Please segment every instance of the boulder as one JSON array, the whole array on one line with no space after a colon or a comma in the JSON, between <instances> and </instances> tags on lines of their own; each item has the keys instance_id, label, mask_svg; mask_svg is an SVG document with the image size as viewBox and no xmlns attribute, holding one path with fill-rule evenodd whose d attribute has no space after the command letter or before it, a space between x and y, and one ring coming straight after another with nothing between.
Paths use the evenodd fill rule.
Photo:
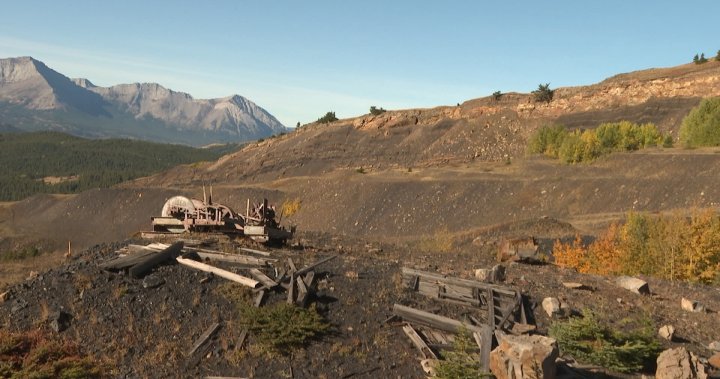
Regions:
<instances>
[{"instance_id":1,"label":"boulder","mask_svg":"<svg viewBox=\"0 0 720 379\"><path fill-rule=\"evenodd\" d=\"M681 300L681 305L682 309L686 311L698 313L706 311L704 305L698 302L693 300L687 299L683 297Z\"/></svg>"},{"instance_id":2,"label":"boulder","mask_svg":"<svg viewBox=\"0 0 720 379\"><path fill-rule=\"evenodd\" d=\"M497 258L499 262L515 261L526 262L541 262L545 261L545 257L539 253L538 245L536 239L533 237L522 237L524 238L502 239L499 244Z\"/></svg>"},{"instance_id":3,"label":"boulder","mask_svg":"<svg viewBox=\"0 0 720 379\"><path fill-rule=\"evenodd\" d=\"M718 352L720 352L720 341L713 341L709 343L708 348L713 351Z\"/></svg>"},{"instance_id":4,"label":"boulder","mask_svg":"<svg viewBox=\"0 0 720 379\"><path fill-rule=\"evenodd\" d=\"M0 293L0 303L4 303L8 298L9 300L10 294L9 296L10 292L8 291L4 291L6 292Z\"/></svg>"},{"instance_id":5,"label":"boulder","mask_svg":"<svg viewBox=\"0 0 720 379\"><path fill-rule=\"evenodd\" d=\"M708 360L708 364L712 366L712 367L716 369L720 369L720 352L717 352L711 356Z\"/></svg>"},{"instance_id":6,"label":"boulder","mask_svg":"<svg viewBox=\"0 0 720 379\"><path fill-rule=\"evenodd\" d=\"M143 288L149 289L158 287L165 283L165 280L161 277L155 274L152 274L145 276L142 283Z\"/></svg>"},{"instance_id":7,"label":"boulder","mask_svg":"<svg viewBox=\"0 0 720 379\"><path fill-rule=\"evenodd\" d=\"M546 313L551 317L560 314L561 308L560 301L556 298L552 297L548 297L542 300L542 306Z\"/></svg>"},{"instance_id":8,"label":"boulder","mask_svg":"<svg viewBox=\"0 0 720 379\"><path fill-rule=\"evenodd\" d=\"M72 315L66 312L62 311L58 311L51 314L48 319L50 328L57 333L62 332L68 328L72 319Z\"/></svg>"},{"instance_id":9,"label":"boulder","mask_svg":"<svg viewBox=\"0 0 720 379\"><path fill-rule=\"evenodd\" d=\"M497 283L501 282L505 280L505 267L499 264L490 269L476 269L474 273L477 280L488 283Z\"/></svg>"},{"instance_id":10,"label":"boulder","mask_svg":"<svg viewBox=\"0 0 720 379\"><path fill-rule=\"evenodd\" d=\"M671 325L664 325L659 329L658 333L660 337L668 341L672 341L674 336L675 328Z\"/></svg>"},{"instance_id":11,"label":"boulder","mask_svg":"<svg viewBox=\"0 0 720 379\"><path fill-rule=\"evenodd\" d=\"M615 282L618 286L626 289L632 292L640 294L650 294L650 292L648 283L643 280L637 278L625 276L622 276L617 278Z\"/></svg>"},{"instance_id":12,"label":"boulder","mask_svg":"<svg viewBox=\"0 0 720 379\"><path fill-rule=\"evenodd\" d=\"M555 339L548 337L537 335L530 336L526 335L516 336L508 335L501 332L495 332L498 340L498 347L491 352L489 366L492 373L499 379L512 379L516 378L533 379L538 379L542 378L549 379L555 378L557 369L555 362L559 355L557 344Z\"/></svg>"},{"instance_id":13,"label":"boulder","mask_svg":"<svg viewBox=\"0 0 720 379\"><path fill-rule=\"evenodd\" d=\"M692 378L703 379L708 378L705 368L696 355L688 351L683 347L669 349L662 352L657 359L656 379L679 379Z\"/></svg>"}]
</instances>

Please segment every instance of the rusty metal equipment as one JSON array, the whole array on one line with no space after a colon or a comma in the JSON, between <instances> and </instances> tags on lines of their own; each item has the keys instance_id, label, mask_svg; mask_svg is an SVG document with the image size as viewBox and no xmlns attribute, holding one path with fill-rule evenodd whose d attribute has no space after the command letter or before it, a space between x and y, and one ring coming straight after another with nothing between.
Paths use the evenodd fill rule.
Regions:
<instances>
[{"instance_id":1,"label":"rusty metal equipment","mask_svg":"<svg viewBox=\"0 0 720 379\"><path fill-rule=\"evenodd\" d=\"M145 236L170 234L188 232L220 233L247 236L259 242L276 241L285 241L291 238L294 232L281 227L275 219L275 208L269 205L267 199L251 208L249 199L245 215L239 214L226 205L212 202L212 186L210 190L210 197L206 196L205 188L203 186L203 199L188 198L183 196L173 196L165 202L160 216L151 218L154 232L144 234Z\"/></svg>"}]
</instances>

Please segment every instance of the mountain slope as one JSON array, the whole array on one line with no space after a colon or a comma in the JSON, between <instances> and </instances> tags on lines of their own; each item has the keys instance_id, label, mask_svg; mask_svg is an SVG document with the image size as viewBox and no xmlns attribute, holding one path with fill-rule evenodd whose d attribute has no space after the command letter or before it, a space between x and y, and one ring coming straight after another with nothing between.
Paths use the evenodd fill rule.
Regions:
<instances>
[{"instance_id":1,"label":"mountain slope","mask_svg":"<svg viewBox=\"0 0 720 379\"><path fill-rule=\"evenodd\" d=\"M0 59L0 121L25 130L61 130L80 136L100 138L120 137L199 145L221 142L237 142L266 137L286 131L285 127L273 116L250 100L238 95L215 99L195 99L187 93L173 91L155 83L145 83L123 84L105 88L93 85L88 79L70 79L30 57Z\"/></svg>"}]
</instances>

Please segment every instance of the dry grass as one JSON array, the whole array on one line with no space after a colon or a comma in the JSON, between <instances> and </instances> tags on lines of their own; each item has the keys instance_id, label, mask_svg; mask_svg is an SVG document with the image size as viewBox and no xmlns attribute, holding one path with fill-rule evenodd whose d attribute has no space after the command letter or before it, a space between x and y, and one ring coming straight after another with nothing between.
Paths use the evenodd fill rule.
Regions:
<instances>
[{"instance_id":1,"label":"dry grass","mask_svg":"<svg viewBox=\"0 0 720 379\"><path fill-rule=\"evenodd\" d=\"M302 201L298 198L293 199L286 199L281 206L281 214L285 217L290 217L295 214L301 209L301 205Z\"/></svg>"},{"instance_id":2,"label":"dry grass","mask_svg":"<svg viewBox=\"0 0 720 379\"><path fill-rule=\"evenodd\" d=\"M418 248L421 252L428 253L447 253L452 252L455 242L454 236L450 234L447 228L440 228L432 236L421 239L418 243Z\"/></svg>"}]
</instances>

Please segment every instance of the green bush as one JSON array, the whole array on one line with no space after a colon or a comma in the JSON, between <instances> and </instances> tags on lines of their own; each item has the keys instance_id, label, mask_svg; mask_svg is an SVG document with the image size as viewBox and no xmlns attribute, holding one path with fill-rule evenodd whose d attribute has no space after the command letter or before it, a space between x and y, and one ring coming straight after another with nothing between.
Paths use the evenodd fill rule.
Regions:
<instances>
[{"instance_id":1,"label":"green bush","mask_svg":"<svg viewBox=\"0 0 720 379\"><path fill-rule=\"evenodd\" d=\"M683 145L687 147L712 146L720 146L720 97L711 98L705 99L683 119L680 130L680 140Z\"/></svg>"},{"instance_id":2,"label":"green bush","mask_svg":"<svg viewBox=\"0 0 720 379\"><path fill-rule=\"evenodd\" d=\"M655 335L655 330L649 319L640 320L633 325L627 325L623 328L631 330L627 332L614 331L607 325L600 322L593 313L586 309L583 316L553 323L550 329L550 335L558 341L561 354L571 356L580 362L592 364L623 373L638 372L655 361L661 349Z\"/></svg>"},{"instance_id":3,"label":"green bush","mask_svg":"<svg viewBox=\"0 0 720 379\"><path fill-rule=\"evenodd\" d=\"M379 115L386 112L386 110L381 107L382 108L378 108L375 106L371 106L369 112L373 115Z\"/></svg>"},{"instance_id":4,"label":"green bush","mask_svg":"<svg viewBox=\"0 0 720 379\"><path fill-rule=\"evenodd\" d=\"M493 92L492 96L495 101L499 101L503 95L501 91L496 91L494 92Z\"/></svg>"},{"instance_id":5,"label":"green bush","mask_svg":"<svg viewBox=\"0 0 720 379\"><path fill-rule=\"evenodd\" d=\"M551 90L548 83L544 84L539 84L537 90L531 92L532 93L536 102L544 102L549 103L552 101L554 94L554 90Z\"/></svg>"},{"instance_id":6,"label":"green bush","mask_svg":"<svg viewBox=\"0 0 720 379\"><path fill-rule=\"evenodd\" d=\"M479 359L479 354L473 352L477 346L471 339L470 334L467 330L461 329L455 336L453 343L453 350L443 354L445 359L438 362L438 364L435 369L435 373L434 378L443 379L476 379L490 377L491 375L483 371Z\"/></svg>"},{"instance_id":7,"label":"green bush","mask_svg":"<svg viewBox=\"0 0 720 379\"><path fill-rule=\"evenodd\" d=\"M545 126L539 129L530 138L528 144L528 152L532 154L542 153L554 158L558 158L567 163L575 163L591 161L603 155L618 151L632 151L661 144L672 146L672 138L661 133L654 124L636 124L626 121L616 123L605 123L592 130L579 131L581 130L568 131L562 126Z\"/></svg>"},{"instance_id":8,"label":"green bush","mask_svg":"<svg viewBox=\"0 0 720 379\"><path fill-rule=\"evenodd\" d=\"M316 122L321 123L328 123L333 122L338 120L338 119L335 114L335 112L327 112L323 117L319 118Z\"/></svg>"},{"instance_id":9,"label":"green bush","mask_svg":"<svg viewBox=\"0 0 720 379\"><path fill-rule=\"evenodd\" d=\"M314 307L308 309L297 307L291 304L282 303L268 307L240 307L241 319L241 324L251 331L259 344L269 352L286 352L294 348L301 346L311 339L319 337L328 331L330 326L323 320Z\"/></svg>"}]
</instances>

